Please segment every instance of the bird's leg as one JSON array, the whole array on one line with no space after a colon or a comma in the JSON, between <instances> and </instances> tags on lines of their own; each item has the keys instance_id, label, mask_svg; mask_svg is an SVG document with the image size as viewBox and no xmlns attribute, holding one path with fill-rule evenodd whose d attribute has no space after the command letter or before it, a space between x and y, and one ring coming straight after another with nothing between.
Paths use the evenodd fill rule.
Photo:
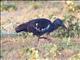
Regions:
<instances>
[{"instance_id":1,"label":"bird's leg","mask_svg":"<svg viewBox=\"0 0 80 60\"><path fill-rule=\"evenodd\" d=\"M35 44L35 47L37 47L39 43L40 36L38 36L38 39Z\"/></svg>"},{"instance_id":2,"label":"bird's leg","mask_svg":"<svg viewBox=\"0 0 80 60\"><path fill-rule=\"evenodd\" d=\"M38 41L39 43L40 36L38 37Z\"/></svg>"},{"instance_id":3,"label":"bird's leg","mask_svg":"<svg viewBox=\"0 0 80 60\"><path fill-rule=\"evenodd\" d=\"M50 33L45 34L48 35L46 37L49 42L51 42Z\"/></svg>"},{"instance_id":4,"label":"bird's leg","mask_svg":"<svg viewBox=\"0 0 80 60\"><path fill-rule=\"evenodd\" d=\"M38 42L40 38L41 39L45 39L50 42L51 42L51 38L49 38L50 36L49 35L51 34L47 33L45 37L39 37Z\"/></svg>"}]
</instances>

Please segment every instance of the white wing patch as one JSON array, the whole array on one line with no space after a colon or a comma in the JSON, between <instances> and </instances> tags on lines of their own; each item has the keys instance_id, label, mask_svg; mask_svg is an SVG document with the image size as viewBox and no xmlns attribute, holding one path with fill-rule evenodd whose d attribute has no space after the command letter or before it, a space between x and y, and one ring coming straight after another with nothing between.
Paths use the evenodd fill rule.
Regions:
<instances>
[{"instance_id":1,"label":"white wing patch","mask_svg":"<svg viewBox=\"0 0 80 60\"><path fill-rule=\"evenodd\" d=\"M38 23L36 23L36 28L38 25Z\"/></svg>"},{"instance_id":2,"label":"white wing patch","mask_svg":"<svg viewBox=\"0 0 80 60\"><path fill-rule=\"evenodd\" d=\"M41 29L42 31L47 30L48 30L49 26L50 28L50 23L46 28Z\"/></svg>"},{"instance_id":3,"label":"white wing patch","mask_svg":"<svg viewBox=\"0 0 80 60\"><path fill-rule=\"evenodd\" d=\"M36 25L34 28L39 31L43 31L48 30L50 26L50 24L46 27L41 29L41 30L38 28L38 23L34 24Z\"/></svg>"},{"instance_id":4,"label":"white wing patch","mask_svg":"<svg viewBox=\"0 0 80 60\"><path fill-rule=\"evenodd\" d=\"M34 24L36 25L35 28L36 30L40 31L40 29L38 29L38 23Z\"/></svg>"}]
</instances>

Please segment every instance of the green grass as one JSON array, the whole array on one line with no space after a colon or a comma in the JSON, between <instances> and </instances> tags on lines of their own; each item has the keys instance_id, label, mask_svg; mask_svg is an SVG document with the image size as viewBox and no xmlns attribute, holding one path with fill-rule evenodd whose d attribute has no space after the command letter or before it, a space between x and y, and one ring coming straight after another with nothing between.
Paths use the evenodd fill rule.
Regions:
<instances>
[{"instance_id":1,"label":"green grass","mask_svg":"<svg viewBox=\"0 0 80 60\"><path fill-rule=\"evenodd\" d=\"M15 4L6 4L3 2L1 2L0 11L9 11L10 9L14 10L18 9L17 8Z\"/></svg>"},{"instance_id":2,"label":"green grass","mask_svg":"<svg viewBox=\"0 0 80 60\"><path fill-rule=\"evenodd\" d=\"M7 54L5 52L7 52L8 50L9 54L14 51L21 52L22 56L21 54L22 58L24 56L26 56L26 60L29 58L33 57L37 55L38 55L38 58L44 58L44 56L47 60L47 58L51 58L55 60L55 57L59 55L60 53L61 55L61 52L67 49L68 49L75 52L75 51L78 52L79 52L79 54L72 55L70 58L72 60L78 60L80 59L80 44L79 44L75 42L73 42L73 40L75 37L77 41L79 37L80 39L80 19L68 12L72 12L70 11L69 11L65 13L63 17L63 20L66 25L67 23L67 26L68 30L65 30L60 27L61 28L59 28L55 31L51 33L52 40L57 42L55 43L50 42L52 43L46 43L46 40L44 44L43 45L41 41L40 40L40 45L37 47L32 46L38 43L32 43L36 41L37 41L37 37L34 36L30 33L26 34L28 33L21 32L20 34L17 35L19 36L14 38L12 37L9 38L9 37L3 39L2 41L4 41L4 42L8 40L9 41L4 44L1 45L3 45L2 49L5 50L1 52L4 52L5 56L7 56ZM49 10L49 8L46 8L44 12L40 12L41 11L45 9L43 7L42 9L42 4L41 4L37 2L33 2L31 6L31 3L30 6L32 10L29 11L29 13L32 11L36 13L37 12L34 11L39 10L39 12L41 13L37 14L36 15L36 17L42 18L38 15L43 15L42 17L46 15L48 16L47 18L54 20L56 20L54 19L58 17L56 16L55 16L53 12L49 12L51 13L49 14L46 13L50 11L46 11L46 9ZM7 4L9 5L2 3L1 8L0 6L2 12L3 11L8 11L9 13L9 9L16 10L17 8L18 7L14 4ZM14 21L12 23L11 21L13 18L12 18L9 20L8 18L7 22L6 21L3 25L7 26L6 23L8 23L8 24L11 23L14 25L13 23ZM1 28L2 32L4 32L8 30L3 26L1 26ZM14 18L16 23L14 27L13 28L14 30L17 25L16 20L18 19ZM5 58L4 56L0 55L0 57ZM28 15L27 11L26 7L25 8L26 12ZM26 14L26 19L27 21L27 16ZM20 16L20 20L21 18L22 16ZM7 28L11 27L13 26L10 26ZM73 7L76 9L78 8ZM22 9L21 12L23 13ZM80 9L79 6L78 9ZM21 23L23 21L22 19ZM11 50L10 52L10 47L11 49ZM25 14L22 15L24 16ZM31 15L30 17L32 18ZM54 39L57 38L59 39ZM9 47L6 46L11 46ZM19 50L21 51L16 51ZM45 15L44 13L45 11ZM16 15L15 17L17 17ZM1 30L0 32L1 34ZM32 13L31 14L32 16ZM13 42L10 42L11 41ZM12 45L9 45L10 44Z\"/></svg>"}]
</instances>

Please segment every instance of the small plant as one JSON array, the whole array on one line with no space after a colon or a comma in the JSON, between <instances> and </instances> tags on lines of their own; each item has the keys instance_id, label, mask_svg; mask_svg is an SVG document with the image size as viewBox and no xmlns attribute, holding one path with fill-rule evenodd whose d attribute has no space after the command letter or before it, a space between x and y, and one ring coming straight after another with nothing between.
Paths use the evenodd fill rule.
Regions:
<instances>
[{"instance_id":1,"label":"small plant","mask_svg":"<svg viewBox=\"0 0 80 60\"><path fill-rule=\"evenodd\" d=\"M75 55L70 58L69 60L80 60L80 53L79 53Z\"/></svg>"},{"instance_id":2,"label":"small plant","mask_svg":"<svg viewBox=\"0 0 80 60\"><path fill-rule=\"evenodd\" d=\"M45 56L49 58L51 57L55 57L57 55L58 49L57 51L58 48L56 44L52 45L54 44L47 44L43 46L46 52L47 50L47 53L45 53Z\"/></svg>"},{"instance_id":3,"label":"small plant","mask_svg":"<svg viewBox=\"0 0 80 60\"><path fill-rule=\"evenodd\" d=\"M32 5L33 10L34 9L37 9L41 7L42 6L38 3L34 2Z\"/></svg>"},{"instance_id":4,"label":"small plant","mask_svg":"<svg viewBox=\"0 0 80 60\"><path fill-rule=\"evenodd\" d=\"M69 48L72 44L71 45L71 41L70 37L68 38L64 37L66 38L62 38L62 41L61 39L58 45L58 51L64 50L65 49L69 49Z\"/></svg>"},{"instance_id":5,"label":"small plant","mask_svg":"<svg viewBox=\"0 0 80 60\"><path fill-rule=\"evenodd\" d=\"M37 50L34 48L29 48L26 50L28 57L29 55L28 60L35 60L39 59L39 54L38 50Z\"/></svg>"},{"instance_id":6,"label":"small plant","mask_svg":"<svg viewBox=\"0 0 80 60\"><path fill-rule=\"evenodd\" d=\"M59 29L54 32L53 33L55 37L80 37L80 23L79 19L72 15L65 15L63 20L66 25L67 23L67 30L62 29L61 27L59 28L57 28Z\"/></svg>"},{"instance_id":7,"label":"small plant","mask_svg":"<svg viewBox=\"0 0 80 60\"><path fill-rule=\"evenodd\" d=\"M68 29L66 33L68 38L70 36L71 37L75 37L73 36L79 37L80 34L79 30L80 32L80 23L79 19L78 19L74 16L73 15L69 15L69 17L64 19L67 24L68 22Z\"/></svg>"},{"instance_id":8,"label":"small plant","mask_svg":"<svg viewBox=\"0 0 80 60\"><path fill-rule=\"evenodd\" d=\"M6 4L3 2L1 2L0 11L9 11L11 9L16 10L17 8L15 4L7 4L6 2Z\"/></svg>"},{"instance_id":9,"label":"small plant","mask_svg":"<svg viewBox=\"0 0 80 60\"><path fill-rule=\"evenodd\" d=\"M80 5L75 4L74 1L66 1L67 7L67 11L70 13L74 13L80 11Z\"/></svg>"}]
</instances>

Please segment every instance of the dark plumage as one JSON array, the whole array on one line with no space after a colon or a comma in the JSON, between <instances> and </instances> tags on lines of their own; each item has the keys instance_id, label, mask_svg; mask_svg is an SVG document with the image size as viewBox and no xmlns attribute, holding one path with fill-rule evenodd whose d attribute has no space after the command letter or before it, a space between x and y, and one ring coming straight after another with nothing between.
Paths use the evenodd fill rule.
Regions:
<instances>
[{"instance_id":1,"label":"dark plumage","mask_svg":"<svg viewBox=\"0 0 80 60\"><path fill-rule=\"evenodd\" d=\"M66 28L65 25L64 25L62 20L58 18L53 22L50 21L50 20L43 18L37 18L39 19L34 19L28 22L22 24L17 27L15 28L17 29L15 29L17 33L22 31L27 32L32 32L34 36L35 35L39 37L46 33L48 34L52 32L56 29L61 26L64 28Z\"/></svg>"}]
</instances>

